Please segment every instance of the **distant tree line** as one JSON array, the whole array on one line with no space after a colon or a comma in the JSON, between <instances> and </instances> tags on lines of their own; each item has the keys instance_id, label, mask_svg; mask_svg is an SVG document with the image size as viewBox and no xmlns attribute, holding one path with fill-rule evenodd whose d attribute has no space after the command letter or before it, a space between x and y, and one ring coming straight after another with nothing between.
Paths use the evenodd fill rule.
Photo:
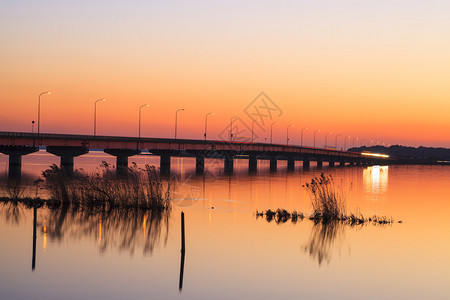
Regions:
<instances>
[{"instance_id":1,"label":"distant tree line","mask_svg":"<svg viewBox=\"0 0 450 300\"><path fill-rule=\"evenodd\" d=\"M450 149L444 148L422 147L424 146L416 147L418 148L398 145L394 145L389 147L382 146L378 146L364 147L357 147L348 149L348 151L357 152L369 152L385 154L389 155L393 158L396 158L402 160L443 161L450 161Z\"/></svg>"}]
</instances>

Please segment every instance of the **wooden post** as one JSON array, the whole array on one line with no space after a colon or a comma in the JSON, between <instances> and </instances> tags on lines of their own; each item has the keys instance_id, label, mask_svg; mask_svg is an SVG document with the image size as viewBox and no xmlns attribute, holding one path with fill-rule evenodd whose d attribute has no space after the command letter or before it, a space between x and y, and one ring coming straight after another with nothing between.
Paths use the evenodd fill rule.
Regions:
<instances>
[{"instance_id":1,"label":"wooden post","mask_svg":"<svg viewBox=\"0 0 450 300\"><path fill-rule=\"evenodd\" d=\"M185 253L185 225L184 216L184 212L181 212L181 252L184 253Z\"/></svg>"},{"instance_id":2,"label":"wooden post","mask_svg":"<svg viewBox=\"0 0 450 300\"><path fill-rule=\"evenodd\" d=\"M33 272L35 268L36 254L36 232L37 214L37 208L36 203L34 203L33 210L33 244L32 263L32 270Z\"/></svg>"},{"instance_id":3,"label":"wooden post","mask_svg":"<svg viewBox=\"0 0 450 300\"><path fill-rule=\"evenodd\" d=\"M179 289L180 293L182 291L183 283L184 266L185 256L185 227L184 216L184 212L181 212L181 253L180 272L179 285Z\"/></svg>"}]
</instances>

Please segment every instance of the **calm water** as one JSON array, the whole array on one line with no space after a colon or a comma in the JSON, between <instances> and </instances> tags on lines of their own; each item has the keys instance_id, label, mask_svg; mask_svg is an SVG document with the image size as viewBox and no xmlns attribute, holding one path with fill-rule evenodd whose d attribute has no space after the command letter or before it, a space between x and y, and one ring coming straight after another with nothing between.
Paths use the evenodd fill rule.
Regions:
<instances>
[{"instance_id":1,"label":"calm water","mask_svg":"<svg viewBox=\"0 0 450 300\"><path fill-rule=\"evenodd\" d=\"M195 166L192 159L172 159L178 183L177 192L172 211L167 215L154 215L150 213L122 212L101 215L86 211L52 211L42 208L37 210L37 231L35 267L32 271L33 227L33 210L20 206L0 205L0 299L282 299L302 298L311 299L450 299L450 167L425 166L354 167L323 169L324 174L332 174L345 191L351 188L347 201L347 210L369 216L373 214L392 217L403 222L385 226L321 226L307 220L279 224L255 217L254 211L281 208L310 213L309 196L301 185L322 171L314 169L303 172L298 167L294 173L287 173L283 164L276 174L270 174L268 163L260 163L257 175L247 175L247 160L238 161L234 176L221 175L222 162L207 161L209 172L203 177L192 176ZM35 178L52 163L59 163L57 158L41 152L24 157L24 171L28 177ZM95 153L74 159L76 166L92 172L102 159L114 163L114 158L105 154ZM186 214L186 252L183 269L180 268L180 211ZM158 159L149 155L129 158L139 164L158 164ZM7 170L7 157L2 155L0 159L0 171ZM180 291L180 271L183 275ZM27 191L34 194L32 185Z\"/></svg>"}]
</instances>

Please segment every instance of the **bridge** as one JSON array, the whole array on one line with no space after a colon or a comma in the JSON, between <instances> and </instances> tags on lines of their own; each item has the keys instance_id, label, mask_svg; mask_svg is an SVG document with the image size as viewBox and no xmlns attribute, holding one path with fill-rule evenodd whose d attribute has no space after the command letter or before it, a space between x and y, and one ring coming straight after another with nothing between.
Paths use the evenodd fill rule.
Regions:
<instances>
[{"instance_id":1,"label":"bridge","mask_svg":"<svg viewBox=\"0 0 450 300\"><path fill-rule=\"evenodd\" d=\"M85 154L94 149L103 151L116 157L117 167L117 172L126 172L128 165L128 158L148 150L151 154L160 156L160 174L166 174L170 173L171 156L184 157L196 157L196 173L204 173L205 158L224 159L224 172L233 172L234 163L235 159L247 159L249 171L257 171L258 159L270 160L270 171L276 171L278 160L287 160L287 170L294 170L296 161L301 161L304 169L310 168L310 161L315 161L318 167L322 167L324 161L332 167L338 162L340 166L364 164L385 164L390 162L390 157L367 155L359 153L325 148L303 147L292 145L212 140L173 139L163 138L148 138L105 136L61 134L10 132L0 132L0 152L9 156L9 177L19 177L21 173L22 156L35 152L44 147L47 152L60 157L61 168L73 173L74 157Z\"/></svg>"}]
</instances>

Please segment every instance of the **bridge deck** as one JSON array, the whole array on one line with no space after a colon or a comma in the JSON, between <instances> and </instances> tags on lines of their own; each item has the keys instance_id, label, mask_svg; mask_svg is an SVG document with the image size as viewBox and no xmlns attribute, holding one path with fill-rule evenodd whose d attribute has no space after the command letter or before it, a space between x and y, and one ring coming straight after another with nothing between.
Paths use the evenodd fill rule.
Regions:
<instances>
[{"instance_id":1,"label":"bridge deck","mask_svg":"<svg viewBox=\"0 0 450 300\"><path fill-rule=\"evenodd\" d=\"M294 145L270 144L264 143L234 142L215 140L169 139L167 138L140 138L134 137L102 136L84 135L35 133L11 132L0 132L0 146L57 146L84 147L90 149L127 149L148 150L151 152L171 152L175 151L196 152L220 151L221 152L235 152L241 154L246 154L253 153L258 154L273 153L289 155L299 155L344 158L360 158L363 156L359 153L330 149L307 147L302 147Z\"/></svg>"}]
</instances>

